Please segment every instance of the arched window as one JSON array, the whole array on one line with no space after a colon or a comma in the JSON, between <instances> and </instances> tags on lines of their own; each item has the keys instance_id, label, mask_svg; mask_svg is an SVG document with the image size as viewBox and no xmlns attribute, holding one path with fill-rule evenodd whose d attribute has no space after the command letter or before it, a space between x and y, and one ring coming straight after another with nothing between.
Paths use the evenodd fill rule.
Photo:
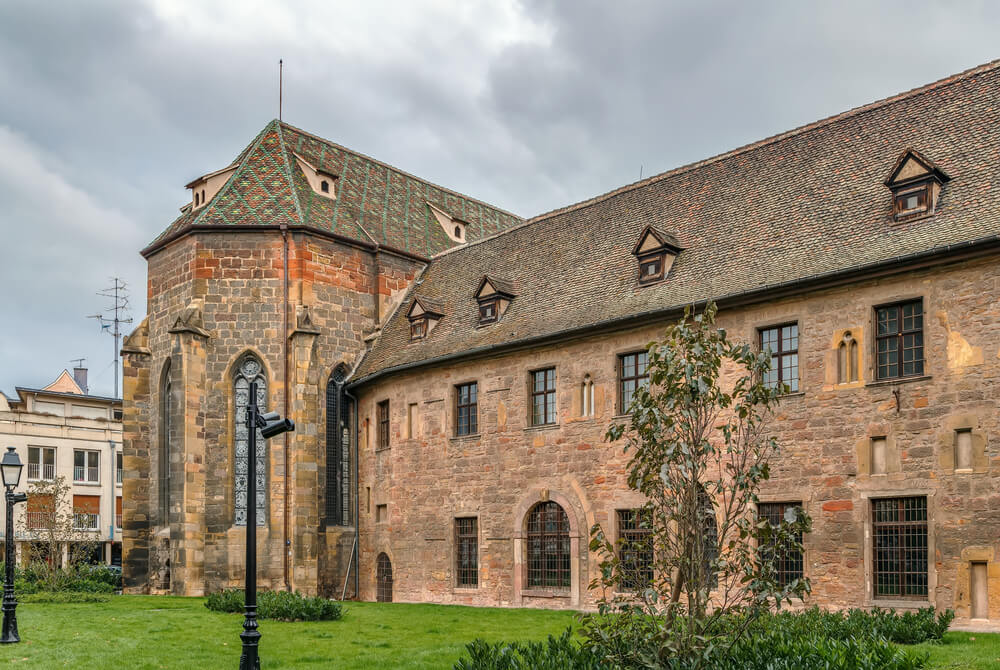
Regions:
<instances>
[{"instance_id":1,"label":"arched window","mask_svg":"<svg viewBox=\"0 0 1000 670\"><path fill-rule=\"evenodd\" d=\"M205 191L204 188L201 192L201 203L204 204L206 197Z\"/></svg>"},{"instance_id":2,"label":"arched window","mask_svg":"<svg viewBox=\"0 0 1000 670\"><path fill-rule=\"evenodd\" d=\"M344 392L344 384L347 374L346 368L341 364L335 369L328 382L326 394L326 515L328 524L339 525L347 525L351 522L350 507L351 472L350 465L350 422L349 407Z\"/></svg>"},{"instance_id":3,"label":"arched window","mask_svg":"<svg viewBox=\"0 0 1000 670\"><path fill-rule=\"evenodd\" d=\"M329 182L326 180L322 180L320 183L320 188L323 193L328 193L329 191Z\"/></svg>"},{"instance_id":4,"label":"arched window","mask_svg":"<svg viewBox=\"0 0 1000 670\"><path fill-rule=\"evenodd\" d=\"M246 525L248 505L247 496L249 437L246 422L250 396L250 383L257 382L257 402L260 413L266 412L267 400L267 383L260 360L252 354L246 354L240 361L234 376L234 396L235 400L234 425L235 442L234 447L234 525ZM266 484L267 480L266 443L258 428L256 439L256 525L261 526L266 525Z\"/></svg>"},{"instance_id":5,"label":"arched window","mask_svg":"<svg viewBox=\"0 0 1000 670\"><path fill-rule=\"evenodd\" d=\"M194 205L196 208L199 204L199 196L198 192L194 192Z\"/></svg>"},{"instance_id":6,"label":"arched window","mask_svg":"<svg viewBox=\"0 0 1000 670\"><path fill-rule=\"evenodd\" d=\"M454 233L455 237L461 239L462 237L462 230L461 226L456 226L455 229Z\"/></svg>"},{"instance_id":7,"label":"arched window","mask_svg":"<svg viewBox=\"0 0 1000 670\"><path fill-rule=\"evenodd\" d=\"M594 416L594 398L593 383L590 375L586 374L581 385L581 417Z\"/></svg>"},{"instance_id":8,"label":"arched window","mask_svg":"<svg viewBox=\"0 0 1000 670\"><path fill-rule=\"evenodd\" d=\"M384 553L380 553L377 559L376 574L377 598L377 602L392 602L393 579L391 562L388 556Z\"/></svg>"},{"instance_id":9,"label":"arched window","mask_svg":"<svg viewBox=\"0 0 1000 670\"><path fill-rule=\"evenodd\" d=\"M567 588L571 587L569 520L563 508L554 501L537 503L528 514L527 531L527 556L528 568L527 583L529 588Z\"/></svg>"},{"instance_id":10,"label":"arched window","mask_svg":"<svg viewBox=\"0 0 1000 670\"><path fill-rule=\"evenodd\" d=\"M174 403L172 397L171 366L169 358L164 366L163 372L161 376L160 397L160 423L158 473L158 499L159 521L161 525L169 525L170 499L171 463L173 450L171 444L174 438L173 431L173 419Z\"/></svg>"},{"instance_id":11,"label":"arched window","mask_svg":"<svg viewBox=\"0 0 1000 670\"><path fill-rule=\"evenodd\" d=\"M838 383L848 383L857 381L858 377L858 346L857 342L853 337L850 331L846 331L838 347Z\"/></svg>"}]
</instances>

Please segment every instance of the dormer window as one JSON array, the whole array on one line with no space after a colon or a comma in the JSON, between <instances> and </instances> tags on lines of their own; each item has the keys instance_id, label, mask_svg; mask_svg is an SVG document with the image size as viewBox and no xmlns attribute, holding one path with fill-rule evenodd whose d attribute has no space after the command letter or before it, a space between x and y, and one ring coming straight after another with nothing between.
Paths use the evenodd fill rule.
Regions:
<instances>
[{"instance_id":1,"label":"dormer window","mask_svg":"<svg viewBox=\"0 0 1000 670\"><path fill-rule=\"evenodd\" d=\"M633 251L638 260L638 281L640 285L656 283L664 279L669 272L675 259L682 249L675 237L648 226L643 230Z\"/></svg>"},{"instance_id":2,"label":"dormer window","mask_svg":"<svg viewBox=\"0 0 1000 670\"><path fill-rule=\"evenodd\" d=\"M200 177L186 184L185 188L191 189L192 197L191 203L194 210L205 206L208 200L216 195L222 188L236 170L236 165L231 165L227 167Z\"/></svg>"},{"instance_id":3,"label":"dormer window","mask_svg":"<svg viewBox=\"0 0 1000 670\"><path fill-rule=\"evenodd\" d=\"M516 295L513 283L496 277L487 275L483 277L477 290L475 296L479 306L479 325L487 325L497 322L507 310L510 304Z\"/></svg>"},{"instance_id":4,"label":"dormer window","mask_svg":"<svg viewBox=\"0 0 1000 670\"><path fill-rule=\"evenodd\" d=\"M901 155L884 183L892 191L892 215L894 221L903 221L935 214L942 186L950 178L926 157L910 148Z\"/></svg>"},{"instance_id":5,"label":"dormer window","mask_svg":"<svg viewBox=\"0 0 1000 670\"><path fill-rule=\"evenodd\" d=\"M453 216L441 207L429 201L425 201L430 212L441 227L443 231L452 242L463 243L467 242L467 233L468 222Z\"/></svg>"},{"instance_id":6,"label":"dormer window","mask_svg":"<svg viewBox=\"0 0 1000 670\"><path fill-rule=\"evenodd\" d=\"M298 165L310 186L315 193L324 197L332 199L336 199L336 186L337 176L330 173L315 165L297 153L294 153L297 165Z\"/></svg>"},{"instance_id":7,"label":"dormer window","mask_svg":"<svg viewBox=\"0 0 1000 670\"><path fill-rule=\"evenodd\" d=\"M410 324L410 341L424 340L433 330L437 323L443 316L443 306L435 300L420 296L415 296L407 313L407 317Z\"/></svg>"}]
</instances>

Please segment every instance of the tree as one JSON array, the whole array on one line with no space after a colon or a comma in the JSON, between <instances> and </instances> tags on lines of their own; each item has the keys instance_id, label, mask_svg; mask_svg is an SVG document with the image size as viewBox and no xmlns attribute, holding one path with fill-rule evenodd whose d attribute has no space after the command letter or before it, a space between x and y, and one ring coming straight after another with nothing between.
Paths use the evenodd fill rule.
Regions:
<instances>
[{"instance_id":1,"label":"tree","mask_svg":"<svg viewBox=\"0 0 1000 670\"><path fill-rule=\"evenodd\" d=\"M600 573L590 586L601 591L598 616L585 617L585 632L592 649L616 666L646 668L669 667L700 668L737 641L758 614L808 593L808 580L798 578L782 585L776 577L775 562L786 551L802 551L798 538L809 530L810 520L801 509L792 509L776 527L756 516L755 504L761 483L769 477L769 461L778 451L778 442L767 433L772 411L785 389L767 386L762 380L770 365L770 354L728 339L724 330L715 327L716 306L710 303L700 315L687 308L683 319L668 328L663 339L648 346L648 384L636 390L628 410L629 422L612 424L605 438L612 442L625 438L625 452L631 454L627 484L644 495L647 502L631 519L635 531L613 545L599 523L591 529L591 550L600 554Z\"/></svg>"},{"instance_id":2,"label":"tree","mask_svg":"<svg viewBox=\"0 0 1000 670\"><path fill-rule=\"evenodd\" d=\"M26 561L37 573L46 590L58 590L66 575L66 571L89 560L93 555L98 545L97 534L83 529L87 525L81 522L86 516L71 506L71 488L62 475L51 480L33 482L28 489L28 502L23 512L25 519L23 526L28 534L34 536L34 540L23 545L27 548ZM67 545L68 565L61 565L62 548Z\"/></svg>"}]
</instances>

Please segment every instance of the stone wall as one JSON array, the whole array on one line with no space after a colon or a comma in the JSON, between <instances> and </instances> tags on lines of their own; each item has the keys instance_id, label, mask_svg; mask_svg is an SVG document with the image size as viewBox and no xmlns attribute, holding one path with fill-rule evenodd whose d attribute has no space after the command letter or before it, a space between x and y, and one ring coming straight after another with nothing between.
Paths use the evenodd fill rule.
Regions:
<instances>
[{"instance_id":1,"label":"stone wall","mask_svg":"<svg viewBox=\"0 0 1000 670\"><path fill-rule=\"evenodd\" d=\"M249 351L262 360L268 384L267 409L279 411L296 421L297 431L268 441L267 522L257 533L260 584L267 588L285 588L284 553L289 557L288 585L313 594L324 584L343 584L344 535L353 543L353 528L331 529L330 539L324 526L325 448L325 387L330 374L339 362L351 368L364 350L365 337L375 331L376 299L388 306L422 267L416 260L372 252L303 232L287 232L287 262L281 231L199 233L181 238L149 258L149 301L142 348L126 356L126 427L125 467L135 481L125 485L125 580L132 591L155 590L159 575L169 568L169 592L192 595L243 584L245 529L233 525L233 367ZM161 463L164 374L171 378L173 412L169 463ZM159 512L159 484L163 468L170 468L170 510L167 519ZM283 305L286 261L288 271L288 317ZM338 574L319 575L321 567Z\"/></svg>"},{"instance_id":2,"label":"stone wall","mask_svg":"<svg viewBox=\"0 0 1000 670\"><path fill-rule=\"evenodd\" d=\"M805 573L814 585L809 602L834 607L882 605L954 607L961 619L969 616L969 577L971 561L988 562L989 619L1000 624L1000 454L995 443L1000 367L1000 268L993 259L915 272L720 313L720 323L734 338L756 341L758 327L798 322L800 392L782 398L772 426L783 447L761 496L763 501L801 501L814 519L814 531L806 537ZM384 551L393 563L394 599L477 605L516 605L567 608L595 606L587 587L597 565L586 549L588 528L597 521L613 532L615 510L633 507L640 501L627 489L622 445L605 443L603 436L617 409L617 355L639 349L662 332L662 323L606 335L586 337L523 351L391 375L360 389L361 596L374 600L376 557ZM881 496L927 495L929 515L929 597L923 601L875 601L871 581L870 500ZM573 541L573 588L563 593L528 591L524 585L524 515L536 501L557 500L568 513ZM925 375L893 383L873 382L873 307L914 297L924 299ZM456 588L453 522L459 516L479 517L479 587ZM556 426L529 427L528 371L552 366L557 373L558 421ZM455 383L479 382L479 435L455 438ZM837 384L837 348L848 329L860 344L860 381ZM975 468L956 474L953 457L956 430L972 430ZM391 448L376 451L376 402L390 401ZM868 456L872 437L886 437L887 474L872 474ZM586 374L594 383L595 416L581 417L581 387ZM415 427L410 435L409 405L415 405ZM385 505L383 521L375 520L380 506Z\"/></svg>"}]
</instances>

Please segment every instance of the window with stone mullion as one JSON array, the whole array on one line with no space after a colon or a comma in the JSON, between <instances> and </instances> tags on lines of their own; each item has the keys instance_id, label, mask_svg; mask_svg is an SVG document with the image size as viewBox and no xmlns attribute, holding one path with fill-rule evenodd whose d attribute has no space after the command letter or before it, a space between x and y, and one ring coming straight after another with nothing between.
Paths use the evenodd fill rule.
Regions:
<instances>
[{"instance_id":1,"label":"window with stone mullion","mask_svg":"<svg viewBox=\"0 0 1000 670\"><path fill-rule=\"evenodd\" d=\"M552 424L556 422L555 368L550 368L532 372L532 426Z\"/></svg>"},{"instance_id":2,"label":"window with stone mullion","mask_svg":"<svg viewBox=\"0 0 1000 670\"><path fill-rule=\"evenodd\" d=\"M263 373L263 366L254 356L248 356L239 364L234 382L235 399L234 452L234 525L246 525L248 513L248 475L249 435L247 425L247 415L250 397L250 383L257 382L257 404L260 412L267 412L267 383ZM256 492L256 526L266 526L266 441L257 428L255 462L256 472L255 482Z\"/></svg>"}]
</instances>

